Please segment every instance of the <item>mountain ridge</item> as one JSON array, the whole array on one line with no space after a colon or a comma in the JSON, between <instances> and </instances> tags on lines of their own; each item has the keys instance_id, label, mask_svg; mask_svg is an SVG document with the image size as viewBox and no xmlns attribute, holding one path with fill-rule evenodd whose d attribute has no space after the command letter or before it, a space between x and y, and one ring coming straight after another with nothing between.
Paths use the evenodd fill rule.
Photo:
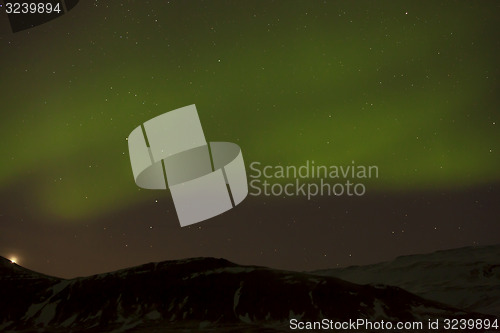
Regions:
<instances>
[{"instance_id":1,"label":"mountain ridge","mask_svg":"<svg viewBox=\"0 0 500 333\"><path fill-rule=\"evenodd\" d=\"M6 265L4 259L0 276L0 299L4 300L0 305L0 330L10 332L40 330L51 332L69 331L108 332L120 332L134 330L172 332L182 329L229 331L286 331L290 319L314 321L323 319L340 320L363 318L374 320L409 321L451 316L455 318L493 318L484 315L468 312L414 295L398 287L361 285L339 279L305 272L294 272L255 266L242 266L221 258L192 258L145 264L108 273L70 279L59 279L34 272L12 263Z\"/></svg>"}]
</instances>

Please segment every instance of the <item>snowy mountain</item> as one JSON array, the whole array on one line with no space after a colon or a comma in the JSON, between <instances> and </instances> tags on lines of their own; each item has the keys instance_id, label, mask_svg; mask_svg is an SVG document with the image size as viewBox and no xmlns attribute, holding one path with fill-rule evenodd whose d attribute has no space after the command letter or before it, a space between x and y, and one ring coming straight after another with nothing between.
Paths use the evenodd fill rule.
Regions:
<instances>
[{"instance_id":1,"label":"snowy mountain","mask_svg":"<svg viewBox=\"0 0 500 333\"><path fill-rule=\"evenodd\" d=\"M248 332L280 332L289 330L289 320L316 321L326 318L337 321L344 321L360 319L394 321L425 321L429 318L485 318L489 316L465 312L443 304L421 298L397 287L360 285L344 281L337 278L304 273L276 270L261 267L237 265L222 259L201 258L148 264L105 274L67 280L47 276L30 271L0 257L0 332L30 332L34 331L55 332L121 332L125 331L142 332L172 332L186 329L196 331L227 332L241 331Z\"/></svg>"},{"instance_id":2,"label":"snowy mountain","mask_svg":"<svg viewBox=\"0 0 500 333\"><path fill-rule=\"evenodd\" d=\"M384 284L397 286L420 296L471 311L486 313L496 315L500 315L500 245L493 246L471 247L440 251L428 254L412 255L399 257L393 261L373 265L361 266L353 266L345 268L324 270L313 272L324 276L336 277L359 284Z\"/></svg>"}]
</instances>

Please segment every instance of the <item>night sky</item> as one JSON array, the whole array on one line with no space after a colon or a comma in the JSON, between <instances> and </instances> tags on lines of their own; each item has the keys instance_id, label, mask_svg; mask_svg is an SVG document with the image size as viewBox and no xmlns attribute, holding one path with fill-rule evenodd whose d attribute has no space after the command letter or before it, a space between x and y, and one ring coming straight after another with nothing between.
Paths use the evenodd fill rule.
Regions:
<instances>
[{"instance_id":1,"label":"night sky","mask_svg":"<svg viewBox=\"0 0 500 333\"><path fill-rule=\"evenodd\" d=\"M420 1L416 2L287 1L83 1L66 15L33 29L12 34L5 13L0 13L0 254L36 271L63 277L85 276L149 262L203 256L222 257L238 263L297 270L307 270L377 262L403 255L463 246L500 243L500 93L498 77L500 5L497 1ZM229 212L190 227L180 228L170 192L142 190L134 184L126 138L135 127L159 114L195 103L208 141L233 141L241 147L247 168L254 160L266 165L303 165L307 160L324 165L377 165L380 177L366 182L367 194L361 197L250 197Z\"/></svg>"}]
</instances>

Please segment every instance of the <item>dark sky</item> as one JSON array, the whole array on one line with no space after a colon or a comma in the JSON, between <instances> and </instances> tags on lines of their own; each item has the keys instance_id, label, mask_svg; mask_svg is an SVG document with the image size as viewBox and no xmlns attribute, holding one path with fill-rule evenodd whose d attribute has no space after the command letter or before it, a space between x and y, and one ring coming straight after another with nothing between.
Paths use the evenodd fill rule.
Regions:
<instances>
[{"instance_id":1,"label":"dark sky","mask_svg":"<svg viewBox=\"0 0 500 333\"><path fill-rule=\"evenodd\" d=\"M199 256L223 257L238 263L304 270L377 262L403 255L463 246L500 243L500 120L498 75L500 6L497 1L416 2L284 1L83 1L69 13L44 25L13 34L3 11L0 15L0 254L36 271L63 277L87 275L149 262ZM159 114L195 103L208 141L233 141L241 147L248 174L250 163L257 161L264 165L303 165L307 160L323 165L378 165L379 178L361 181L367 186L365 196L282 197L251 196L227 213L190 227L180 228L170 192L139 190L133 181L126 138L135 127ZM283 184L296 180L282 179L273 181Z\"/></svg>"}]
</instances>

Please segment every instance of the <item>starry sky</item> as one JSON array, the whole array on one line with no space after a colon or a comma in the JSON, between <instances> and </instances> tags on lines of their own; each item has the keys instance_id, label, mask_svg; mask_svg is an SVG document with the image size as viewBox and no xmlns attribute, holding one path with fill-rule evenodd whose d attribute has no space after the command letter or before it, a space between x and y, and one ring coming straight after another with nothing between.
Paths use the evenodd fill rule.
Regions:
<instances>
[{"instance_id":1,"label":"starry sky","mask_svg":"<svg viewBox=\"0 0 500 333\"><path fill-rule=\"evenodd\" d=\"M65 15L40 26L16 33L11 32L5 13L0 11L0 254L34 270L62 277L84 276L149 262L203 256L222 257L241 264L253 264L285 269L304 270L373 263L403 255L463 246L500 243L500 95L498 79L500 4L496 1L397 1L128 1L83 1ZM233 141L241 147L247 168L254 160L266 165L303 165L307 160L326 165L377 165L380 177L366 181L367 193L361 197L249 197L233 210L204 222L180 229L170 192L140 190L133 181L126 138L141 123L165 112L196 103L207 141Z\"/></svg>"}]
</instances>

